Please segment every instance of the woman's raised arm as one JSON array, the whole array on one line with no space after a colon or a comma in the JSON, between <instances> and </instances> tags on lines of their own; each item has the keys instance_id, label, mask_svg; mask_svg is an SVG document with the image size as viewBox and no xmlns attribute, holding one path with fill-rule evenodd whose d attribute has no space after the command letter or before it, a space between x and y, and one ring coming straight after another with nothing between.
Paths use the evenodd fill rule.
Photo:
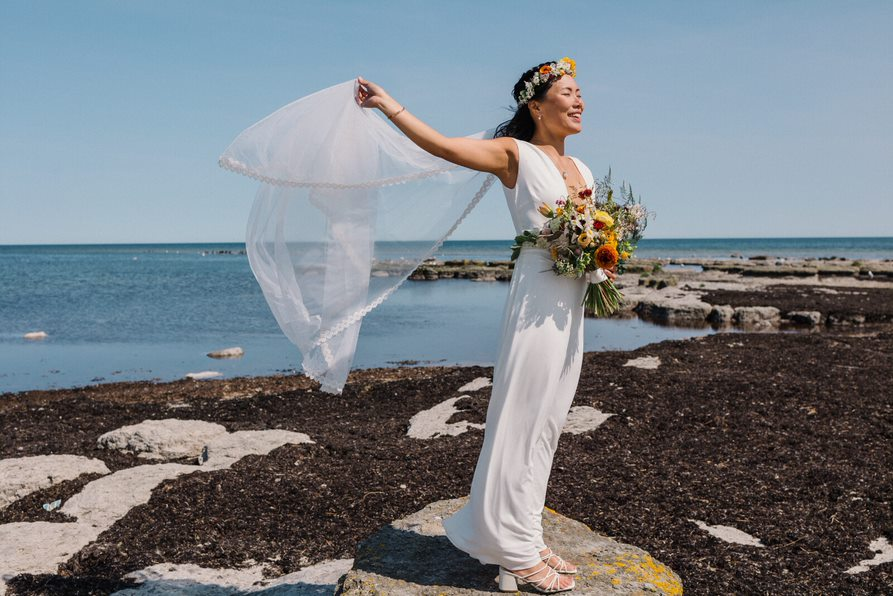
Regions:
<instances>
[{"instance_id":1,"label":"woman's raised arm","mask_svg":"<svg viewBox=\"0 0 893 596\"><path fill-rule=\"evenodd\" d=\"M513 187L517 177L518 159L517 145L510 138L482 139L472 139L464 137L448 137L440 133L413 115L384 91L382 87L358 76L358 88L357 101L363 108L378 108L409 138L421 148L436 156L456 164L476 170L495 174L506 186Z\"/></svg>"}]
</instances>

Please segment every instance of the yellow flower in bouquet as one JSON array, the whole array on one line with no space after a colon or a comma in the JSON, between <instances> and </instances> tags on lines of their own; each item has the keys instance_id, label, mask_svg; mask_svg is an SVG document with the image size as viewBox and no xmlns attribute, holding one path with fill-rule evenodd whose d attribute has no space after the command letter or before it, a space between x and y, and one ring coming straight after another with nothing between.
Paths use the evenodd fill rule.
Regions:
<instances>
[{"instance_id":1,"label":"yellow flower in bouquet","mask_svg":"<svg viewBox=\"0 0 893 596\"><path fill-rule=\"evenodd\" d=\"M600 210L596 210L594 218L595 222L595 228L600 229L604 227L611 227L614 225L614 221L610 214L604 211Z\"/></svg>"}]
</instances>

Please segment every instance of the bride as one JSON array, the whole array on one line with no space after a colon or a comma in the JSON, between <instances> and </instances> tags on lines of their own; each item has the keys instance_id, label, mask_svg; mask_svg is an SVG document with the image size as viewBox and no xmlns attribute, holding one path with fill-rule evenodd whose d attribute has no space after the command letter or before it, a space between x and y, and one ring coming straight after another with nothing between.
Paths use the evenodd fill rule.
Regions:
<instances>
[{"instance_id":1,"label":"bride","mask_svg":"<svg viewBox=\"0 0 893 596\"><path fill-rule=\"evenodd\" d=\"M544 594L574 589L576 568L544 544L541 519L553 455L579 381L583 352L583 298L588 280L559 277L552 272L549 251L525 244L516 261L502 321L499 353L494 370L492 392L487 411L484 439L466 504L442 524L451 543L485 564L498 564L500 590L515 591L518 579ZM536 208L565 197L576 197L579 189L594 186L593 174L581 160L565 155L565 138L582 130L583 99L575 78L575 62L568 57L559 61L545 62L524 72L512 90L517 106L514 116L497 128L493 139L448 138L421 121L379 85L358 77L357 102L364 108L378 108L414 143L431 154L461 166L494 175L501 181L516 232L541 227L546 218ZM616 272L599 270L593 282L616 277Z\"/></svg>"}]
</instances>

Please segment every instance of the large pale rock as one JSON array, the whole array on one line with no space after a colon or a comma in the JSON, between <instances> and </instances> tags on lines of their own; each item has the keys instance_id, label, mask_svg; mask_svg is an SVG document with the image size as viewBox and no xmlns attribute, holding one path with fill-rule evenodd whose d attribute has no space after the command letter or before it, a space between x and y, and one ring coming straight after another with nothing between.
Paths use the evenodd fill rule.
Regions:
<instances>
[{"instance_id":1,"label":"large pale rock","mask_svg":"<svg viewBox=\"0 0 893 596\"><path fill-rule=\"evenodd\" d=\"M465 502L466 498L433 502L414 514L392 522L364 541L358 547L353 568L340 582L337 594L347 596L389 594L399 595L490 594L498 591L497 584L498 566L484 565L453 546L443 533L442 519L452 514ZM574 594L682 594L682 582L674 572L642 550L594 533L585 525L546 508L542 518L545 541L566 559L579 567Z\"/></svg>"},{"instance_id":2,"label":"large pale rock","mask_svg":"<svg viewBox=\"0 0 893 596\"><path fill-rule=\"evenodd\" d=\"M75 455L39 455L0 460L0 510L31 493L54 485L64 481L74 479L83 474L93 473L106 474L111 472L101 460Z\"/></svg>"},{"instance_id":3,"label":"large pale rock","mask_svg":"<svg viewBox=\"0 0 893 596\"><path fill-rule=\"evenodd\" d=\"M101 448L125 451L138 454L139 457L149 459L172 459L186 457L197 457L208 442L214 438L228 434L223 425L200 420L162 419L160 420L147 420L138 424L125 426L101 435L96 444Z\"/></svg>"}]
</instances>

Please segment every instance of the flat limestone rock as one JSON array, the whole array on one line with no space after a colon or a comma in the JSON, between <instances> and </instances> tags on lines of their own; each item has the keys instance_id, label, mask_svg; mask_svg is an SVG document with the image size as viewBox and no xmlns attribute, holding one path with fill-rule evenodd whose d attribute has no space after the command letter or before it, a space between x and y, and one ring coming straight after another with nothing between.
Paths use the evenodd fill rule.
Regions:
<instances>
[{"instance_id":1,"label":"flat limestone rock","mask_svg":"<svg viewBox=\"0 0 893 596\"><path fill-rule=\"evenodd\" d=\"M492 383L489 377L477 377L470 382L464 385L457 390L460 392L471 392L479 390L483 388L491 386Z\"/></svg>"},{"instance_id":2,"label":"flat limestone rock","mask_svg":"<svg viewBox=\"0 0 893 596\"><path fill-rule=\"evenodd\" d=\"M641 319L657 322L684 325L688 324L697 325L705 324L713 309L712 305L703 302L697 296L680 292L672 294L662 295L653 295L640 299L635 309Z\"/></svg>"},{"instance_id":3,"label":"flat limestone rock","mask_svg":"<svg viewBox=\"0 0 893 596\"><path fill-rule=\"evenodd\" d=\"M0 510L31 493L54 485L64 481L74 479L82 474L93 473L106 474L111 473L104 462L97 459L76 455L57 454L20 457L0 460Z\"/></svg>"},{"instance_id":4,"label":"flat limestone rock","mask_svg":"<svg viewBox=\"0 0 893 596\"><path fill-rule=\"evenodd\" d=\"M690 519L689 521L695 523L698 527L714 537L729 543L764 548L765 546L759 539L734 527L723 525L710 525L703 521Z\"/></svg>"},{"instance_id":5,"label":"flat limestone rock","mask_svg":"<svg viewBox=\"0 0 893 596\"><path fill-rule=\"evenodd\" d=\"M287 596L332 595L339 578L350 569L353 559L341 559L325 561L273 579L263 577L265 568L263 564L240 569L206 568L191 564L162 563L129 573L123 577L137 581L139 586L114 592L112 596L221 596L225 594L239 594L260 593L266 596Z\"/></svg>"},{"instance_id":6,"label":"flat limestone rock","mask_svg":"<svg viewBox=\"0 0 893 596\"><path fill-rule=\"evenodd\" d=\"M307 434L279 429L252 431L238 431L213 437L208 443L206 452L208 459L199 458L199 462L203 471L226 469L246 455L265 455L271 451L286 444L301 444L306 443L313 444L314 442Z\"/></svg>"},{"instance_id":7,"label":"flat limestone rock","mask_svg":"<svg viewBox=\"0 0 893 596\"><path fill-rule=\"evenodd\" d=\"M201 453L203 448L210 440L227 434L226 428L222 425L200 420L186 420L170 418L158 420L146 420L138 424L125 426L101 435L97 441L98 447L136 453L142 458L151 459L172 459L184 457L196 457Z\"/></svg>"},{"instance_id":8,"label":"flat limestone rock","mask_svg":"<svg viewBox=\"0 0 893 596\"><path fill-rule=\"evenodd\" d=\"M472 428L483 429L484 424L461 421L454 423L446 423L452 416L461 411L454 404L459 400L470 396L462 394L461 396L449 398L431 408L415 414L410 420L407 436L418 439L430 439L442 436L455 436L463 433Z\"/></svg>"},{"instance_id":9,"label":"flat limestone rock","mask_svg":"<svg viewBox=\"0 0 893 596\"><path fill-rule=\"evenodd\" d=\"M601 412L600 410L587 406L572 406L569 412L561 433L581 434L597 428L614 414Z\"/></svg>"},{"instance_id":10,"label":"flat limestone rock","mask_svg":"<svg viewBox=\"0 0 893 596\"><path fill-rule=\"evenodd\" d=\"M659 357L655 356L645 356L629 360L622 366L632 367L651 370L656 369L660 366L661 362Z\"/></svg>"},{"instance_id":11,"label":"flat limestone rock","mask_svg":"<svg viewBox=\"0 0 893 596\"><path fill-rule=\"evenodd\" d=\"M734 316L732 321L742 326L755 326L777 324L780 318L780 309L770 306L743 306L735 308Z\"/></svg>"},{"instance_id":12,"label":"flat limestone rock","mask_svg":"<svg viewBox=\"0 0 893 596\"><path fill-rule=\"evenodd\" d=\"M228 432L209 443L210 458L201 465L188 465L176 463L149 464L119 470L88 483L79 493L68 499L60 509L62 513L77 518L76 522L57 523L51 522L23 522L0 524L0 596L5 592L4 583L16 575L23 573L56 573L58 566L79 551L133 508L149 501L153 491L161 482L191 473L202 473L226 469L246 455L263 455L284 444L313 442L306 434L282 430Z\"/></svg>"},{"instance_id":13,"label":"flat limestone rock","mask_svg":"<svg viewBox=\"0 0 893 596\"><path fill-rule=\"evenodd\" d=\"M497 591L498 566L485 565L454 547L443 532L442 520L460 508L468 497L433 502L421 510L386 526L358 545L353 567L340 581L336 594L346 596L389 594L402 596L417 595L433 596L451 594L492 594ZM611 595L656 594L682 595L682 582L674 572L642 550L594 533L585 525L546 508L542 518L545 541L566 559L579 567L573 594ZM518 586L529 592L529 586Z\"/></svg>"}]
</instances>

